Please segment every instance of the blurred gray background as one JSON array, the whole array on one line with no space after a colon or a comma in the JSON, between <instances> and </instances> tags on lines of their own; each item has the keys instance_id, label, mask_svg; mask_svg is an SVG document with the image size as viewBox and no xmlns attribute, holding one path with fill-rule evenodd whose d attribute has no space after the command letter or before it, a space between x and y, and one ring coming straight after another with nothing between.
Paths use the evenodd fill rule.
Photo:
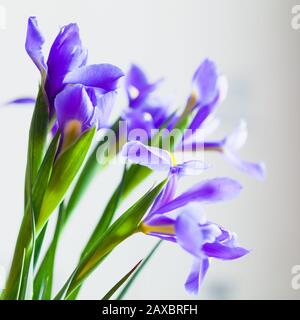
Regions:
<instances>
[{"instance_id":1,"label":"blurred gray background","mask_svg":"<svg viewBox=\"0 0 300 320\"><path fill-rule=\"evenodd\" d=\"M268 172L266 181L261 183L238 172L216 155L208 158L213 167L203 177L213 177L219 175L228 175L241 181L245 188L237 201L206 207L209 216L237 233L241 244L253 250L251 254L240 260L231 262L213 261L200 295L194 299L224 298L229 299L300 298L300 290L294 290L291 285L292 275L291 270L294 265L300 265L299 159L299 117L300 31L291 28L292 8L298 1L278 0L184 0L145 1L137 0L33 1L0 0L0 5L6 9L6 28L0 28L0 103L20 95L36 95L39 74L25 52L24 46L27 18L31 15L36 15L47 41L46 50L60 27L72 21L79 24L84 45L89 49L90 63L112 62L125 70L131 62L135 62L145 67L152 79L166 76L165 92L170 92L178 105L183 104L189 92L191 75L203 58L208 57L216 61L221 72L227 75L229 82L228 98L219 109L222 124L219 138L236 125L240 118L245 118L249 126L249 139L241 154L247 160L265 160ZM28 130L32 109L28 106L0 108L0 265L8 269L22 214L23 186ZM74 267L80 251L106 203L120 178L122 167L113 164L108 170L97 177L65 232L59 250L56 268L56 290L61 286ZM143 299L180 299L191 298L185 293L183 285L192 261L190 256L172 244L164 243L130 291L126 298ZM81 293L81 299L100 299L107 290L141 258L145 256L157 240L141 235L130 239L117 248L105 262L88 280ZM121 206L119 213L126 208L151 185L161 177L153 176ZM202 177L184 179L181 184L182 190Z\"/></svg>"}]
</instances>

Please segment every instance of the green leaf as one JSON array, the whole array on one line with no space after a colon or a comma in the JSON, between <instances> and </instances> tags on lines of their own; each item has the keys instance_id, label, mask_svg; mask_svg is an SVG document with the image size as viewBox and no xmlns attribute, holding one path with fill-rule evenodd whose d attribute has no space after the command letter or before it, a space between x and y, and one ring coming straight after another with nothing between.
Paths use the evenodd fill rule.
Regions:
<instances>
[{"instance_id":1,"label":"green leaf","mask_svg":"<svg viewBox=\"0 0 300 320\"><path fill-rule=\"evenodd\" d=\"M41 207L44 195L48 186L49 179L51 175L55 158L58 148L59 141L60 135L58 132L54 137L49 146L44 158L37 175L36 180L33 186L32 197L33 208L35 215L36 221L38 218Z\"/></svg>"},{"instance_id":2,"label":"green leaf","mask_svg":"<svg viewBox=\"0 0 300 320\"><path fill-rule=\"evenodd\" d=\"M107 152L107 148L101 148L103 144L108 143L104 140L100 140L96 145L91 153L88 158L81 172L68 201L66 205L65 212L65 223L66 223L85 192L91 181L96 175L98 173L103 169L104 169L109 162L101 163L98 162L97 158ZM112 130L116 133L118 125L119 119L112 125ZM98 153L101 151L101 154Z\"/></svg>"},{"instance_id":3,"label":"green leaf","mask_svg":"<svg viewBox=\"0 0 300 320\"><path fill-rule=\"evenodd\" d=\"M25 182L25 208L30 195L30 189L33 184L35 180L41 163L43 158L44 150L46 144L48 129L48 123L49 119L48 106L45 94L43 88L40 86L31 122L30 130L29 135L27 162Z\"/></svg>"},{"instance_id":4,"label":"green leaf","mask_svg":"<svg viewBox=\"0 0 300 320\"><path fill-rule=\"evenodd\" d=\"M68 291L70 287L72 281L77 271L77 267L73 272L72 274L68 280L63 287L54 298L54 300L62 300L66 299Z\"/></svg>"},{"instance_id":5,"label":"green leaf","mask_svg":"<svg viewBox=\"0 0 300 320\"><path fill-rule=\"evenodd\" d=\"M125 276L121 278L122 279L115 284L112 289L111 288L102 299L103 300L109 300L113 295L127 280L136 270L139 266L142 261L141 259Z\"/></svg>"},{"instance_id":6,"label":"green leaf","mask_svg":"<svg viewBox=\"0 0 300 320\"><path fill-rule=\"evenodd\" d=\"M120 216L94 245L92 249L79 264L77 268L77 271L71 283L67 296L68 297L89 275L101 262L116 246L136 232L137 232L138 225L143 217L166 182L166 179L154 188L149 191L122 215Z\"/></svg>"},{"instance_id":7,"label":"green leaf","mask_svg":"<svg viewBox=\"0 0 300 320\"><path fill-rule=\"evenodd\" d=\"M122 197L123 189L126 178L127 170L126 166L125 166L123 174L121 181L108 203L97 225L87 243L81 255L81 259L92 249L95 243L99 240L110 225L113 219Z\"/></svg>"},{"instance_id":8,"label":"green leaf","mask_svg":"<svg viewBox=\"0 0 300 320\"><path fill-rule=\"evenodd\" d=\"M116 300L120 300L123 298L138 276L150 260L161 244L163 242L160 239L150 252L146 258L145 258L140 266L127 283L126 285L119 294L116 299Z\"/></svg>"},{"instance_id":9,"label":"green leaf","mask_svg":"<svg viewBox=\"0 0 300 320\"><path fill-rule=\"evenodd\" d=\"M48 186L45 193L41 207L39 218L37 221L37 231L40 231L48 219L51 214L60 203L79 170L85 158L90 146L95 133L95 128L87 131L72 145L61 154L58 157L55 162Z\"/></svg>"},{"instance_id":10,"label":"green leaf","mask_svg":"<svg viewBox=\"0 0 300 320\"><path fill-rule=\"evenodd\" d=\"M58 243L63 220L64 208L64 203L60 204L60 208L57 220L57 226L55 230L53 238L45 255L40 265L35 277L34 282L34 291L33 300L47 300L51 299L53 281L54 267L55 258L56 250Z\"/></svg>"}]
</instances>

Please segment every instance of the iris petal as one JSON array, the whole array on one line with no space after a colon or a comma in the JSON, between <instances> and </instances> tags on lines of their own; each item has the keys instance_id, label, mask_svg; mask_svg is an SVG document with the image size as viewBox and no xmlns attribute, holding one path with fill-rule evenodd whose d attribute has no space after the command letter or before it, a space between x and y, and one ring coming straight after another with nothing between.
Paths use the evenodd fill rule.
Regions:
<instances>
[{"instance_id":1,"label":"iris petal","mask_svg":"<svg viewBox=\"0 0 300 320\"><path fill-rule=\"evenodd\" d=\"M47 67L45 63L44 58L42 51L42 47L45 41L43 36L39 29L36 17L30 17L28 20L27 33L25 45L25 48L27 52L30 57L42 74L46 73Z\"/></svg>"},{"instance_id":2,"label":"iris petal","mask_svg":"<svg viewBox=\"0 0 300 320\"><path fill-rule=\"evenodd\" d=\"M162 213L171 211L184 206L190 202L196 202L211 203L230 200L238 196L242 188L242 186L236 181L230 178L222 177L224 178L218 178L207 180L196 185L179 196L172 201L158 209L155 213Z\"/></svg>"},{"instance_id":3,"label":"iris petal","mask_svg":"<svg viewBox=\"0 0 300 320\"><path fill-rule=\"evenodd\" d=\"M249 253L250 252L246 249L241 247L233 247L224 245L216 242L217 243L208 243L204 244L203 249L203 251L207 256L225 260L230 260L239 258Z\"/></svg>"},{"instance_id":4,"label":"iris petal","mask_svg":"<svg viewBox=\"0 0 300 320\"><path fill-rule=\"evenodd\" d=\"M117 67L113 65L109 64L93 64L95 65L90 65L79 68L74 70L66 75L63 82L65 83L74 84L78 83L82 84L86 86L94 87L102 89L106 91L116 90L119 79L124 75L122 71Z\"/></svg>"},{"instance_id":5,"label":"iris petal","mask_svg":"<svg viewBox=\"0 0 300 320\"><path fill-rule=\"evenodd\" d=\"M194 261L191 270L187 279L185 283L185 287L189 294L197 294L199 291L200 285L202 284L206 274L209 267L209 260L206 258L202 258L198 259L194 259Z\"/></svg>"},{"instance_id":6,"label":"iris petal","mask_svg":"<svg viewBox=\"0 0 300 320\"><path fill-rule=\"evenodd\" d=\"M134 163L142 165L156 171L167 171L171 168L172 164L172 160L170 154L166 151L162 149L154 147L149 147L138 141L131 141L124 145L122 152L122 156L126 157Z\"/></svg>"},{"instance_id":7,"label":"iris petal","mask_svg":"<svg viewBox=\"0 0 300 320\"><path fill-rule=\"evenodd\" d=\"M81 123L82 131L87 130L85 129L90 128L98 123L98 120L95 116L95 111L90 99L84 87L80 85L75 85L73 86L66 86L57 96L55 100L55 105L58 123L61 130L64 130L65 125L70 121L77 120Z\"/></svg>"}]
</instances>

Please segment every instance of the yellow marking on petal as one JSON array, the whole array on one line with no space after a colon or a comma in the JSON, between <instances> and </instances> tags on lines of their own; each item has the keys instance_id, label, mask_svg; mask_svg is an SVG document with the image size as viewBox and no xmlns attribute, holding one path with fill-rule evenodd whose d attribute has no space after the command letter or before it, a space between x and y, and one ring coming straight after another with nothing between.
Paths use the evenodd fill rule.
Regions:
<instances>
[{"instance_id":1,"label":"yellow marking on petal","mask_svg":"<svg viewBox=\"0 0 300 320\"><path fill-rule=\"evenodd\" d=\"M143 223L140 225L140 229L143 233L147 234L156 233L168 235L174 235L175 233L175 229L174 225L169 225L151 226Z\"/></svg>"},{"instance_id":2,"label":"yellow marking on petal","mask_svg":"<svg viewBox=\"0 0 300 320\"><path fill-rule=\"evenodd\" d=\"M171 152L166 150L170 156L172 165L174 168L177 164L176 158L174 154L174 153Z\"/></svg>"},{"instance_id":3,"label":"yellow marking on petal","mask_svg":"<svg viewBox=\"0 0 300 320\"><path fill-rule=\"evenodd\" d=\"M62 150L64 150L68 147L81 135L82 131L82 125L80 121L78 120L71 120L65 125L64 132L64 139L63 143Z\"/></svg>"}]
</instances>

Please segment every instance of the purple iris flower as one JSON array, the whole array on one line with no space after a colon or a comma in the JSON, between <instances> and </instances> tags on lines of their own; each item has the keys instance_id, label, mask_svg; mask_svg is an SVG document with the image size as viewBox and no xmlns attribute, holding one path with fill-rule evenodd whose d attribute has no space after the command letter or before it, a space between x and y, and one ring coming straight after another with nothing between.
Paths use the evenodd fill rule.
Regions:
<instances>
[{"instance_id":1,"label":"purple iris flower","mask_svg":"<svg viewBox=\"0 0 300 320\"><path fill-rule=\"evenodd\" d=\"M192 294L197 294L209 267L209 259L214 258L224 260L233 260L244 256L250 252L248 250L240 246L237 242L236 235L218 225L207 220L202 210L197 206L191 204L183 208L177 217L174 223L174 227L177 243L186 251L193 255L194 259L191 270L185 283L185 287L188 292Z\"/></svg>"},{"instance_id":2,"label":"purple iris flower","mask_svg":"<svg viewBox=\"0 0 300 320\"><path fill-rule=\"evenodd\" d=\"M27 52L42 74L42 80L49 102L49 107L50 117L54 116L54 100L58 93L63 90L67 84L79 84L83 85L87 88L87 92L94 104L98 103L98 98L102 95L116 89L119 78L123 76L122 70L110 64L104 64L86 65L87 61L87 51L82 45L79 35L79 30L77 25L73 23L62 27L51 47L47 61L45 61L42 51L42 47L44 43L44 39L38 27L37 21L35 17L30 17L28 21L27 35L25 47ZM100 97L100 104L102 100Z\"/></svg>"},{"instance_id":3,"label":"purple iris flower","mask_svg":"<svg viewBox=\"0 0 300 320\"><path fill-rule=\"evenodd\" d=\"M216 224L207 221L199 204L212 203L223 201L230 200L238 196L242 188L238 182L229 178L219 178L203 181L195 185L175 198L178 178L184 175L194 174L206 168L202 161L189 161L179 165L176 164L173 156L168 152L158 148L145 146L139 141L132 142L127 143L123 148L122 155L135 163L146 166L152 170L169 172L167 184L155 200L149 212L140 225L140 229L143 233L173 242L177 243L194 257L194 263L185 285L188 292L193 293L198 293L200 284L203 280L209 265L208 258L212 257L220 259L229 260L238 258L248 253L249 251L237 245L236 239L235 235Z\"/></svg>"},{"instance_id":4,"label":"purple iris flower","mask_svg":"<svg viewBox=\"0 0 300 320\"><path fill-rule=\"evenodd\" d=\"M195 115L188 129L194 130L200 127L204 122L215 110L218 105L225 99L227 92L227 82L226 78L218 73L216 65L214 62L208 59L205 59L198 68L194 74L192 82L192 93L189 99L188 105L191 110L196 110Z\"/></svg>"},{"instance_id":5,"label":"purple iris flower","mask_svg":"<svg viewBox=\"0 0 300 320\"><path fill-rule=\"evenodd\" d=\"M201 207L194 200L176 210L162 214L150 212L144 221L140 224L140 230L146 234L179 244L182 248L194 257L193 265L185 283L185 287L188 292L192 294L197 294L207 272L209 265L209 258L215 258L223 260L231 260L239 258L249 253L248 250L238 245L235 234L228 231L219 225L211 222L207 220ZM214 189L214 182L220 182L216 179L202 183L202 188L207 188L207 184L210 184L210 188ZM223 191L221 198L226 199L227 195L232 196ZM201 184L198 188L200 193L202 193ZM226 182L223 179L223 183L228 183L230 180ZM199 197L199 202L202 200ZM219 190L214 192L220 192ZM207 198L210 198L208 194Z\"/></svg>"},{"instance_id":6,"label":"purple iris flower","mask_svg":"<svg viewBox=\"0 0 300 320\"><path fill-rule=\"evenodd\" d=\"M159 129L166 121L169 115L168 106L153 97L153 94L162 80L154 82L150 82L143 70L136 65L132 64L126 76L125 83L125 88L128 96L129 104L129 108L123 113L123 118L127 123L129 131L137 128L145 130L149 138L150 137L152 129Z\"/></svg>"},{"instance_id":7,"label":"purple iris flower","mask_svg":"<svg viewBox=\"0 0 300 320\"><path fill-rule=\"evenodd\" d=\"M265 164L262 162L256 163L243 160L237 155L237 150L241 148L245 144L248 135L246 121L241 121L238 127L230 134L225 138L219 141L202 142L192 141L184 141L183 147L185 151L189 151L203 149L209 151L216 151L222 154L227 161L228 161L238 169L258 179L263 179L266 174Z\"/></svg>"}]
</instances>

